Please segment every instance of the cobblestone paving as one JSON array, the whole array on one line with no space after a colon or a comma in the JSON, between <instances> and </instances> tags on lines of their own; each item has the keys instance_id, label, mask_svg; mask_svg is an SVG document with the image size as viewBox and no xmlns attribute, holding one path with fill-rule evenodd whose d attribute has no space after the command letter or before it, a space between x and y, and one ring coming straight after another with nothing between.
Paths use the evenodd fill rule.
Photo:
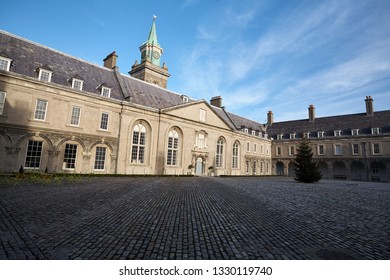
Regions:
<instances>
[{"instance_id":1,"label":"cobblestone paving","mask_svg":"<svg viewBox=\"0 0 390 280\"><path fill-rule=\"evenodd\" d=\"M0 187L0 259L243 259L390 259L390 184L334 181L322 181L317 184L299 184L288 178L180 178L174 177L132 178L92 178L61 185L21 185Z\"/></svg>"}]
</instances>

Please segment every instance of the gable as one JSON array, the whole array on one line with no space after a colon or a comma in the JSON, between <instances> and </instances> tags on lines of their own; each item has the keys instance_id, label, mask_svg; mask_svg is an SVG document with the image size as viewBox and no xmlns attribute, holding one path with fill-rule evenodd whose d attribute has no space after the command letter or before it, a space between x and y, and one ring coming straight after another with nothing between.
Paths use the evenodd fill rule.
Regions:
<instances>
[{"instance_id":1,"label":"gable","mask_svg":"<svg viewBox=\"0 0 390 280\"><path fill-rule=\"evenodd\" d=\"M204 123L208 125L215 126L223 129L227 129L231 130L231 129L224 120L219 117L210 107L205 101L200 101L198 102L192 102L182 106L178 106L162 110L162 114L172 115L179 118L190 120L195 122ZM202 110L205 113L201 113ZM204 120L200 119L204 117Z\"/></svg>"}]
</instances>

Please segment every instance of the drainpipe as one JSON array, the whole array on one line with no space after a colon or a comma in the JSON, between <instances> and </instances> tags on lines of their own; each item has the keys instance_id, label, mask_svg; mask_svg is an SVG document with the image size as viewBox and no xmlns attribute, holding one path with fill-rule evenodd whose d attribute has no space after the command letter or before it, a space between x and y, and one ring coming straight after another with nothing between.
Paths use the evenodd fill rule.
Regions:
<instances>
[{"instance_id":1,"label":"drainpipe","mask_svg":"<svg viewBox=\"0 0 390 280\"><path fill-rule=\"evenodd\" d=\"M119 155L120 147L121 139L120 141L122 127L123 109L123 100L121 103L121 110L119 114L119 119L118 140L116 156L115 170L115 174L118 174L118 167Z\"/></svg>"}]
</instances>

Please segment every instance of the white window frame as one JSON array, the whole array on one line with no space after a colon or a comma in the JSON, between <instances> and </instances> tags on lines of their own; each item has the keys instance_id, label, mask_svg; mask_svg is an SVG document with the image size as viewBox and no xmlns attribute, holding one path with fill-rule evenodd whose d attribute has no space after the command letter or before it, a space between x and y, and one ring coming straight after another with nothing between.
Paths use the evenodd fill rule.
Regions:
<instances>
[{"instance_id":1,"label":"white window frame","mask_svg":"<svg viewBox=\"0 0 390 280\"><path fill-rule=\"evenodd\" d=\"M290 135L290 139L296 139L296 133L291 133Z\"/></svg>"},{"instance_id":2,"label":"white window frame","mask_svg":"<svg viewBox=\"0 0 390 280\"><path fill-rule=\"evenodd\" d=\"M277 140L282 140L283 138L283 134L277 134Z\"/></svg>"},{"instance_id":3,"label":"white window frame","mask_svg":"<svg viewBox=\"0 0 390 280\"><path fill-rule=\"evenodd\" d=\"M319 138L323 138L325 133L323 132L325 131L318 131L317 134L318 139Z\"/></svg>"},{"instance_id":4,"label":"white window frame","mask_svg":"<svg viewBox=\"0 0 390 280\"><path fill-rule=\"evenodd\" d=\"M7 58L0 56L0 70L7 71L7 72L10 71L10 67L11 65L12 59Z\"/></svg>"},{"instance_id":5,"label":"white window frame","mask_svg":"<svg viewBox=\"0 0 390 280\"><path fill-rule=\"evenodd\" d=\"M296 155L297 150L296 152L296 146L294 145L290 145L289 148L289 156L293 156Z\"/></svg>"},{"instance_id":6,"label":"white window frame","mask_svg":"<svg viewBox=\"0 0 390 280\"><path fill-rule=\"evenodd\" d=\"M132 134L132 140L130 159L132 164L143 164L146 162L147 142L147 127L140 123L138 123L133 127Z\"/></svg>"},{"instance_id":7,"label":"white window frame","mask_svg":"<svg viewBox=\"0 0 390 280\"><path fill-rule=\"evenodd\" d=\"M239 157L240 149L240 145L238 141L235 141L233 144L232 162L232 168L234 169L238 169L239 167Z\"/></svg>"},{"instance_id":8,"label":"white window frame","mask_svg":"<svg viewBox=\"0 0 390 280\"><path fill-rule=\"evenodd\" d=\"M47 82L51 82L52 74L54 72L44 69L40 68L39 70L39 74L38 79L41 81Z\"/></svg>"},{"instance_id":9,"label":"white window frame","mask_svg":"<svg viewBox=\"0 0 390 280\"><path fill-rule=\"evenodd\" d=\"M177 160L179 157L179 136L178 132L174 129L173 129L169 131L168 135L167 154L167 159L166 164L169 166L176 166L178 165L178 161Z\"/></svg>"},{"instance_id":10,"label":"white window frame","mask_svg":"<svg viewBox=\"0 0 390 280\"><path fill-rule=\"evenodd\" d=\"M104 131L108 131L109 129L109 120L110 114L107 112L102 112L101 115L99 129ZM107 116L106 119L103 119L103 116Z\"/></svg>"},{"instance_id":11,"label":"white window frame","mask_svg":"<svg viewBox=\"0 0 390 280\"><path fill-rule=\"evenodd\" d=\"M342 144L338 143L336 143L333 145L334 149L334 154L335 156L339 156L343 155L343 148Z\"/></svg>"},{"instance_id":12,"label":"white window frame","mask_svg":"<svg viewBox=\"0 0 390 280\"><path fill-rule=\"evenodd\" d=\"M334 135L335 137L339 137L342 136L342 131L340 130L334 130Z\"/></svg>"},{"instance_id":13,"label":"white window frame","mask_svg":"<svg viewBox=\"0 0 390 280\"><path fill-rule=\"evenodd\" d=\"M280 146L276 146L276 156L281 156L282 154L282 147Z\"/></svg>"},{"instance_id":14,"label":"white window frame","mask_svg":"<svg viewBox=\"0 0 390 280\"><path fill-rule=\"evenodd\" d=\"M317 147L317 154L320 155L325 155L326 153L326 145L322 144L318 144ZM321 154L321 148L322 146L322 150L323 150Z\"/></svg>"},{"instance_id":15,"label":"white window frame","mask_svg":"<svg viewBox=\"0 0 390 280\"><path fill-rule=\"evenodd\" d=\"M95 153L94 170L97 171L104 171L106 168L107 150L107 148L102 146L96 146ZM101 153L103 150L104 152L104 156L103 158ZM98 148L100 152L98 154ZM99 168L102 166L104 168Z\"/></svg>"},{"instance_id":16,"label":"white window frame","mask_svg":"<svg viewBox=\"0 0 390 280\"><path fill-rule=\"evenodd\" d=\"M34 120L43 121L45 121L46 120L48 104L48 100L38 99L37 98L36 105L34 113ZM44 107L44 109L41 105L41 104L45 104ZM42 116L43 114L43 118L39 118L41 114Z\"/></svg>"},{"instance_id":17,"label":"white window frame","mask_svg":"<svg viewBox=\"0 0 390 280\"><path fill-rule=\"evenodd\" d=\"M310 132L304 132L303 136L304 134L304 138L310 138Z\"/></svg>"},{"instance_id":18,"label":"white window frame","mask_svg":"<svg viewBox=\"0 0 390 280\"><path fill-rule=\"evenodd\" d=\"M220 137L217 142L216 156L215 165L216 163L216 168L223 168L224 166L224 154L225 140L221 137Z\"/></svg>"},{"instance_id":19,"label":"white window frame","mask_svg":"<svg viewBox=\"0 0 390 280\"><path fill-rule=\"evenodd\" d=\"M206 122L206 110L202 109L200 109L200 121L202 122Z\"/></svg>"},{"instance_id":20,"label":"white window frame","mask_svg":"<svg viewBox=\"0 0 390 280\"><path fill-rule=\"evenodd\" d=\"M44 143L43 141L33 140L29 140L27 143L26 153L25 157L24 166L25 169L40 169L40 168L42 161L42 157L44 149ZM40 143L40 147L39 156L38 154L34 155L33 153L37 151L37 149L33 149L30 151L31 155L29 155L29 152L30 142L33 143ZM38 162L38 166L26 166L28 156L30 159L32 158L39 158ZM28 163L35 162L36 162L36 160L32 161L30 160L30 162Z\"/></svg>"},{"instance_id":21,"label":"white window frame","mask_svg":"<svg viewBox=\"0 0 390 280\"><path fill-rule=\"evenodd\" d=\"M81 112L81 108L77 106L72 106L71 114L70 125L75 126L77 126L77 128L80 124ZM75 113L75 109L78 109L78 113L76 115ZM77 120L77 123L73 121L76 120Z\"/></svg>"},{"instance_id":22,"label":"white window frame","mask_svg":"<svg viewBox=\"0 0 390 280\"><path fill-rule=\"evenodd\" d=\"M83 90L83 83L84 81L79 79L73 78L72 79L72 88L76 90L81 91Z\"/></svg>"},{"instance_id":23,"label":"white window frame","mask_svg":"<svg viewBox=\"0 0 390 280\"><path fill-rule=\"evenodd\" d=\"M358 136L359 134L359 129L351 129L351 135L354 136Z\"/></svg>"},{"instance_id":24,"label":"white window frame","mask_svg":"<svg viewBox=\"0 0 390 280\"><path fill-rule=\"evenodd\" d=\"M372 135L376 135L380 134L380 128L374 127L376 128L371 128L371 133Z\"/></svg>"},{"instance_id":25,"label":"white window frame","mask_svg":"<svg viewBox=\"0 0 390 280\"><path fill-rule=\"evenodd\" d=\"M5 106L6 96L6 92L2 91L0 91L0 115L3 115Z\"/></svg>"},{"instance_id":26,"label":"white window frame","mask_svg":"<svg viewBox=\"0 0 390 280\"><path fill-rule=\"evenodd\" d=\"M63 163L63 169L66 170L74 170L76 167L77 158L78 146L77 144L70 143L66 143L65 145ZM69 146L73 146L73 148L67 153L67 147Z\"/></svg>"},{"instance_id":27,"label":"white window frame","mask_svg":"<svg viewBox=\"0 0 390 280\"><path fill-rule=\"evenodd\" d=\"M357 143L352 143L351 145L351 149L352 155L360 155L360 145ZM357 152L355 152L355 147L357 147Z\"/></svg>"},{"instance_id":28,"label":"white window frame","mask_svg":"<svg viewBox=\"0 0 390 280\"><path fill-rule=\"evenodd\" d=\"M379 143L372 143L372 155L381 155L382 147L381 149L381 144Z\"/></svg>"},{"instance_id":29,"label":"white window frame","mask_svg":"<svg viewBox=\"0 0 390 280\"><path fill-rule=\"evenodd\" d=\"M111 92L111 88L105 87L101 87L101 96L108 98L110 98Z\"/></svg>"}]
</instances>

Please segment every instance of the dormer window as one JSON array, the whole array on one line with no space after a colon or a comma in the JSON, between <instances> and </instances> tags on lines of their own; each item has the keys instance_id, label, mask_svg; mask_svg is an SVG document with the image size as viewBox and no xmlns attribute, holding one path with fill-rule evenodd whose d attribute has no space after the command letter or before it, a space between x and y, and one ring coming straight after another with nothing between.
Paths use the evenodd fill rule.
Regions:
<instances>
[{"instance_id":1,"label":"dormer window","mask_svg":"<svg viewBox=\"0 0 390 280\"><path fill-rule=\"evenodd\" d=\"M357 136L359 133L359 129L352 129L351 132L352 137L353 136Z\"/></svg>"},{"instance_id":2,"label":"dormer window","mask_svg":"<svg viewBox=\"0 0 390 280\"><path fill-rule=\"evenodd\" d=\"M45 82L51 82L52 72L52 71L47 70L40 68L39 69L39 74L38 79Z\"/></svg>"},{"instance_id":3,"label":"dormer window","mask_svg":"<svg viewBox=\"0 0 390 280\"><path fill-rule=\"evenodd\" d=\"M310 132L304 132L303 134L304 138L309 138L310 136Z\"/></svg>"},{"instance_id":4,"label":"dormer window","mask_svg":"<svg viewBox=\"0 0 390 280\"><path fill-rule=\"evenodd\" d=\"M325 131L318 131L317 134L318 139L319 138L323 138L325 133L323 132Z\"/></svg>"},{"instance_id":5,"label":"dormer window","mask_svg":"<svg viewBox=\"0 0 390 280\"><path fill-rule=\"evenodd\" d=\"M74 78L72 80L72 87L73 89L81 91L83 86L83 80L78 79Z\"/></svg>"},{"instance_id":6,"label":"dormer window","mask_svg":"<svg viewBox=\"0 0 390 280\"><path fill-rule=\"evenodd\" d=\"M12 60L8 58L2 57L0 55L0 70L9 71L10 69L11 64Z\"/></svg>"},{"instance_id":7,"label":"dormer window","mask_svg":"<svg viewBox=\"0 0 390 280\"><path fill-rule=\"evenodd\" d=\"M296 133L291 133L290 135L290 139L295 139L296 137Z\"/></svg>"},{"instance_id":8,"label":"dormer window","mask_svg":"<svg viewBox=\"0 0 390 280\"><path fill-rule=\"evenodd\" d=\"M256 136L256 131L254 130L252 130L252 136Z\"/></svg>"},{"instance_id":9,"label":"dormer window","mask_svg":"<svg viewBox=\"0 0 390 280\"><path fill-rule=\"evenodd\" d=\"M374 135L380 134L380 128L371 128L371 133Z\"/></svg>"},{"instance_id":10,"label":"dormer window","mask_svg":"<svg viewBox=\"0 0 390 280\"><path fill-rule=\"evenodd\" d=\"M334 132L334 136L339 137L341 136L341 132L343 131L339 130L335 130Z\"/></svg>"},{"instance_id":11,"label":"dormer window","mask_svg":"<svg viewBox=\"0 0 390 280\"><path fill-rule=\"evenodd\" d=\"M107 87L101 87L101 95L104 97L109 98L111 93L111 89Z\"/></svg>"},{"instance_id":12,"label":"dormer window","mask_svg":"<svg viewBox=\"0 0 390 280\"><path fill-rule=\"evenodd\" d=\"M277 140L282 140L283 138L283 134L277 134Z\"/></svg>"},{"instance_id":13,"label":"dormer window","mask_svg":"<svg viewBox=\"0 0 390 280\"><path fill-rule=\"evenodd\" d=\"M180 96L182 101L186 103L189 101L188 96L184 95L182 95Z\"/></svg>"}]
</instances>

